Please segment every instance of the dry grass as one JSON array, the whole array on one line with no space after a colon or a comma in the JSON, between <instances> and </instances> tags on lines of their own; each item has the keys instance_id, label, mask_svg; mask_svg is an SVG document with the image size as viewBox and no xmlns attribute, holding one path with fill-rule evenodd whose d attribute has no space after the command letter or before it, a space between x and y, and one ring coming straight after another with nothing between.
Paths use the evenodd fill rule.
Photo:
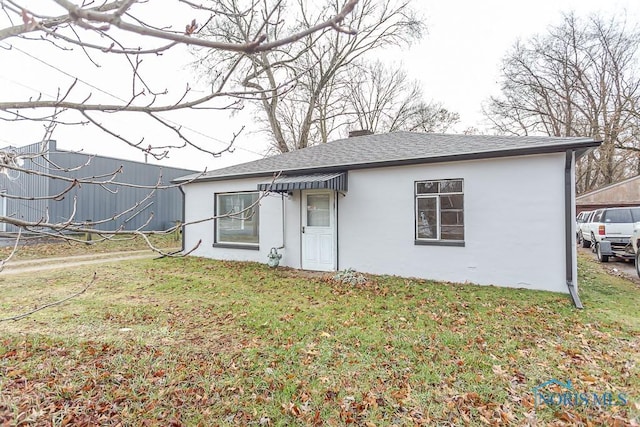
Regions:
<instances>
[{"instance_id":1,"label":"dry grass","mask_svg":"<svg viewBox=\"0 0 640 427\"><path fill-rule=\"evenodd\" d=\"M639 416L640 319L636 308L640 289L624 279L605 275L599 265L585 259L579 260L584 311L575 310L566 296L546 292L445 284L391 277L372 277L366 286L354 287L335 283L326 276L311 277L286 269L272 270L262 265L189 258L133 261L95 267L99 279L89 293L64 306L45 311L21 322L0 323L0 419L11 425L65 425L263 425L389 425L538 424L561 425L630 423ZM1 278L0 316L12 314L65 295L85 283L93 272L77 269L34 277L13 275L9 281ZM629 397L627 406L535 407L533 388L551 378L570 380L577 391L593 393L614 392Z\"/></svg>"},{"instance_id":2,"label":"dry grass","mask_svg":"<svg viewBox=\"0 0 640 427\"><path fill-rule=\"evenodd\" d=\"M49 239L44 243L34 244L33 240L25 240L21 242L17 251L12 259L15 260L25 260L91 254L98 254L111 252L141 250L149 248L147 244L140 236L134 237L114 237L113 239L99 242L95 236L92 240L81 242ZM153 245L160 248L179 248L180 244L175 235L155 235L150 237L150 240ZM5 258L12 252L14 246L8 246L4 247L0 247L0 259ZM86 236L78 236L78 239L86 239Z\"/></svg>"}]
</instances>

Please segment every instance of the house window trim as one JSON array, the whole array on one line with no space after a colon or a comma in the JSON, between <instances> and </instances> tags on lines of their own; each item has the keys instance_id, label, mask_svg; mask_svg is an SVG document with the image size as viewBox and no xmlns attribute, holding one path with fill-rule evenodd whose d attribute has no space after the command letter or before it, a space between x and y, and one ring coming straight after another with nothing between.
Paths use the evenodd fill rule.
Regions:
<instances>
[{"instance_id":1,"label":"house window trim","mask_svg":"<svg viewBox=\"0 0 640 427\"><path fill-rule=\"evenodd\" d=\"M259 250L260 230L260 223L259 212L260 202L259 204L260 196L260 191L232 191L230 192L224 192L214 193L214 217L218 215L217 211L218 207L218 197L220 196L242 194L256 194L258 199L254 208L258 213L258 243L248 243L219 241L218 228L220 218L214 218L214 240L213 247L221 248L236 249L255 250Z\"/></svg>"},{"instance_id":2,"label":"house window trim","mask_svg":"<svg viewBox=\"0 0 640 427\"><path fill-rule=\"evenodd\" d=\"M465 247L465 241L443 240L419 240L414 240L414 245L419 246L439 246L460 247Z\"/></svg>"},{"instance_id":3,"label":"house window trim","mask_svg":"<svg viewBox=\"0 0 640 427\"><path fill-rule=\"evenodd\" d=\"M465 240L457 240L441 239L441 195L462 195L463 201L463 207L462 211L464 216L464 193L465 187L464 182L464 178L449 178L445 179L431 179L414 181L414 245L435 246L465 247ZM437 223L438 225L436 228L437 234L437 238L418 238L418 200L423 198L432 198L436 200ZM462 185L462 190L460 191L442 193L439 191L436 193L418 193L418 184L428 182L437 182L446 181L460 181ZM464 230L464 221L463 219L463 232Z\"/></svg>"},{"instance_id":4,"label":"house window trim","mask_svg":"<svg viewBox=\"0 0 640 427\"><path fill-rule=\"evenodd\" d=\"M229 243L220 243L216 242L211 246L218 248L236 249L253 250L260 250L259 245L260 244L245 244L237 243L239 244Z\"/></svg>"}]
</instances>

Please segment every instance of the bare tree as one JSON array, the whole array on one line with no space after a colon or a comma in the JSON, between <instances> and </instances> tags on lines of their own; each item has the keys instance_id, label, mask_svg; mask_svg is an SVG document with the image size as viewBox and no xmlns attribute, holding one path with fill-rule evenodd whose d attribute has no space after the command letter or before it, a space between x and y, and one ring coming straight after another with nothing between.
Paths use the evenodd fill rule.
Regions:
<instances>
[{"instance_id":1,"label":"bare tree","mask_svg":"<svg viewBox=\"0 0 640 427\"><path fill-rule=\"evenodd\" d=\"M238 87L256 91L258 96L246 98L257 105L259 118L264 124L273 140L274 147L280 152L303 148L315 143L326 142L335 131L346 124L342 119L345 112L345 90L349 68L358 60L383 47L406 46L419 37L424 26L411 7L410 0L393 1L373 0L361 0L352 14L342 21L344 25L358 31L348 38L335 31L326 38L318 33L309 34L297 44L265 52L235 55L217 51L204 53L205 72L217 79L231 68L240 71L236 83ZM220 25L221 16L213 20L203 33L204 38L234 43L251 42L255 34L264 32L268 39L278 39L283 32L297 31L301 28L312 27L341 10L340 1L327 0L319 4L298 0L286 4L279 0L273 5L268 1L261 2L262 9L256 8L256 1L244 2L240 0L211 0L217 10L223 10L229 19ZM284 80L292 83L284 87L277 83ZM250 14L241 13L248 8L254 11Z\"/></svg>"},{"instance_id":2,"label":"bare tree","mask_svg":"<svg viewBox=\"0 0 640 427\"><path fill-rule=\"evenodd\" d=\"M348 90L345 94L346 114L354 117L349 125L350 128L365 129L374 132L391 132L400 130L444 133L452 126L459 121L459 115L449 111L439 103L428 103L423 100L424 96L419 82L410 80L402 68L388 68L382 63L377 61L364 63L350 70L349 78L345 84Z\"/></svg>"},{"instance_id":3,"label":"bare tree","mask_svg":"<svg viewBox=\"0 0 640 427\"><path fill-rule=\"evenodd\" d=\"M581 20L573 14L567 14L560 25L549 28L547 33L517 44L504 59L501 96L491 99L485 112L498 131L505 133L523 134L538 133L556 136L588 136L603 141L601 147L582 160L577 172L579 191L585 191L614 182L640 170L638 156L634 153L640 151L638 132L640 97L640 79L637 72L640 35L636 28L628 28L623 18L614 18L607 20L597 16Z\"/></svg>"},{"instance_id":4,"label":"bare tree","mask_svg":"<svg viewBox=\"0 0 640 427\"><path fill-rule=\"evenodd\" d=\"M84 61L98 69L104 61L113 75L124 76L121 85L129 88L129 95L115 102L102 102L100 87L88 92L80 87L77 77L67 86L60 86L53 100L43 95L22 99L0 99L0 120L10 125L25 122L42 124L42 148L36 152L26 153L8 149L0 150L0 173L7 175L18 172L28 175L37 175L66 183L66 189L59 194L42 196L56 201L66 197L78 186L96 185L105 188L136 186L119 179L121 169L104 175L81 178L70 176L70 170L51 164L47 156L47 143L59 127L85 125L92 126L116 142L127 144L156 159L164 159L171 150L190 146L208 155L217 156L231 148L235 136L223 150L215 149L186 135L180 126L162 114L178 111L212 110L237 108L244 97L260 97L264 94L258 88L247 86L239 90L229 85L238 69L232 66L220 73L206 93L194 91L188 82L180 93L174 93L149 81L155 70L145 68L144 58L156 58L173 50L196 46L206 52L235 56L268 55L270 51L293 50L296 44L307 45L309 38L338 40L356 32L346 27L352 21L348 17L356 7L358 0L349 0L336 7L331 15L274 33L270 30L272 18L281 11L281 3L260 11L265 15L256 15L256 5L252 3L247 8L230 14L226 9L209 8L186 0L175 0L172 4L134 0L117 0L101 2L56 0L34 2L23 0L0 0L0 49L28 51L35 48L58 52L64 62L69 53L80 54ZM25 221L16 216L1 216L0 221L18 227L22 230L72 239L72 233L95 232L94 226L114 218L94 219L90 222L76 218L74 212L62 222L43 217L36 221ZM138 122L140 116L168 131L167 136L160 144L130 137L119 127L111 126L105 117L132 115L129 122ZM235 40L200 37L202 27L223 29L245 19L256 19L245 39ZM142 235L151 233L141 229L127 230L120 228L99 233L104 240L116 235ZM298 75L276 75L273 81L274 91L293 84ZM171 22L170 7L197 16L181 22ZM138 186L147 190L149 195L171 187L162 183L160 177L156 185ZM145 202L144 198L116 215L131 215L137 213ZM19 198L24 196L4 192L2 197ZM31 165L48 164L46 172ZM168 17L172 25L168 26L160 22ZM25 199L36 200L34 194Z\"/></svg>"}]
</instances>

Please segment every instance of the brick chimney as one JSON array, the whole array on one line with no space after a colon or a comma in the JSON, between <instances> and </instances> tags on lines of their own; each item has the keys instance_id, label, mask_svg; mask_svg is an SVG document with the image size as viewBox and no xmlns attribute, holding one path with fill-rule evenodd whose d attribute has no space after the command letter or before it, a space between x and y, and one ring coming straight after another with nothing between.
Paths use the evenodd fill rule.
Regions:
<instances>
[{"instance_id":1,"label":"brick chimney","mask_svg":"<svg viewBox=\"0 0 640 427\"><path fill-rule=\"evenodd\" d=\"M348 137L355 137L362 136L371 135L374 133L370 130L365 129L361 129L359 130L355 130L349 131Z\"/></svg>"}]
</instances>

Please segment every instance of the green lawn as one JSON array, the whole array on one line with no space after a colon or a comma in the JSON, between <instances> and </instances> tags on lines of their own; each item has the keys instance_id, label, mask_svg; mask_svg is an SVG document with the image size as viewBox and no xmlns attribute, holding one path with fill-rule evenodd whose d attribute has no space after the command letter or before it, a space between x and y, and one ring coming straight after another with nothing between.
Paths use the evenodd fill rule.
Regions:
<instances>
[{"instance_id":1,"label":"green lawn","mask_svg":"<svg viewBox=\"0 0 640 427\"><path fill-rule=\"evenodd\" d=\"M190 257L185 259L142 260L60 272L38 276L0 276L0 317L17 314L83 288L96 270L97 280L87 293L62 306L51 308L21 321L0 323L0 421L12 425L203 425L360 425L365 426L412 425L630 425L640 415L640 286L623 279L606 275L599 264L580 258L580 287L585 310L573 309L568 296L544 292L437 283L392 277L371 276L369 284L357 287L335 283L327 276L310 275L285 269L272 270L261 264L221 262ZM624 394L629 402L620 406L534 406L534 387L552 378L571 382L576 392Z\"/></svg>"}]
</instances>

